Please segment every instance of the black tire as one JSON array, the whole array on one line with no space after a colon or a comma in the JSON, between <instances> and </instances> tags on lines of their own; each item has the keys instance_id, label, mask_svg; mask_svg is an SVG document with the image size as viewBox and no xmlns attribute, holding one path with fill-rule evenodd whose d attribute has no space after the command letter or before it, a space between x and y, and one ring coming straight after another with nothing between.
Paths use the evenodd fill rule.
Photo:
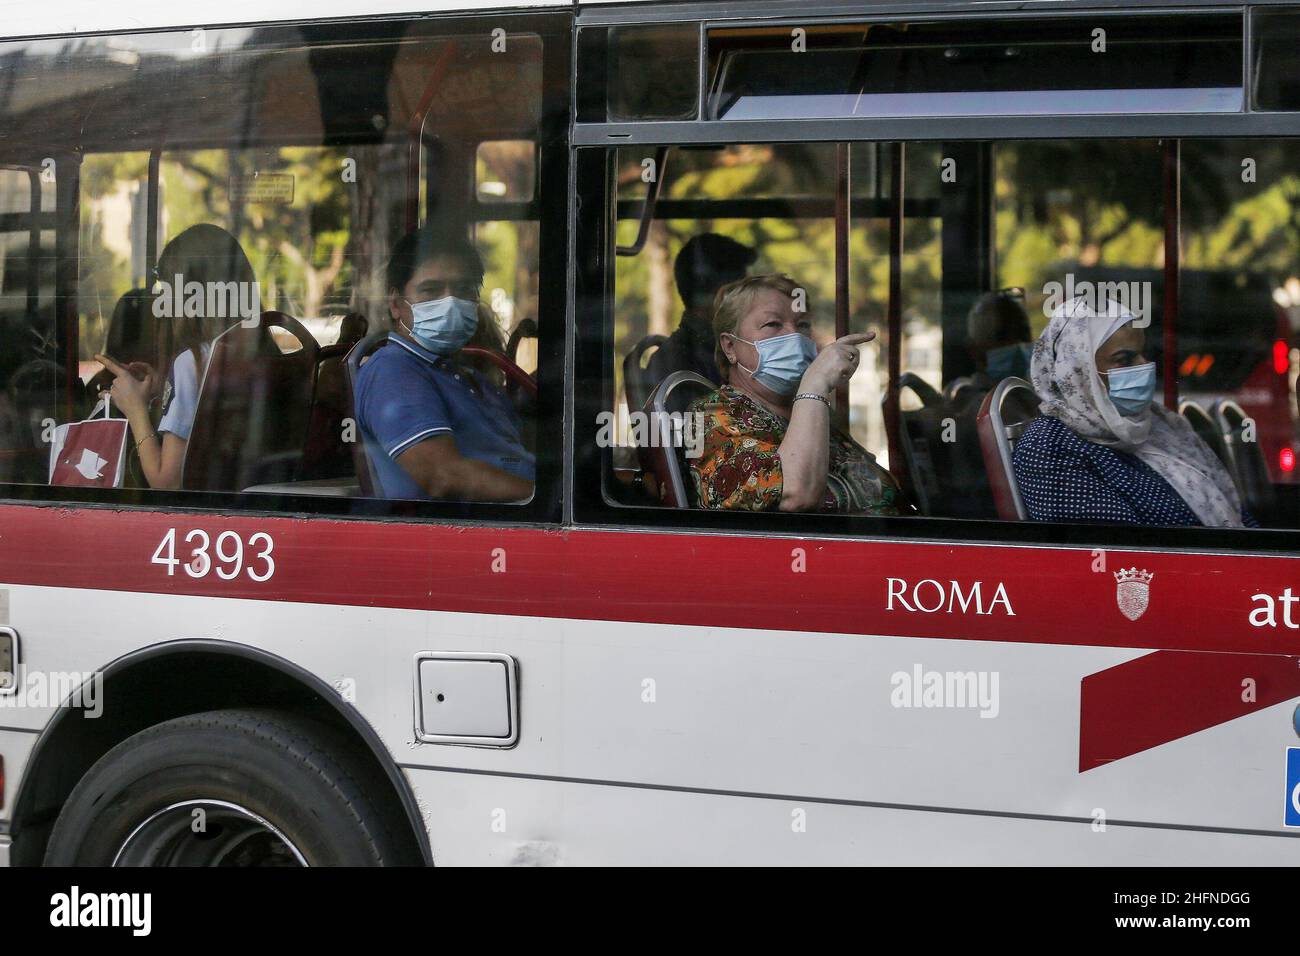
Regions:
<instances>
[{"instance_id":1,"label":"black tire","mask_svg":"<svg viewBox=\"0 0 1300 956\"><path fill-rule=\"evenodd\" d=\"M95 763L72 791L53 828L45 856L45 865L258 865L369 866L408 862L393 834L398 823L366 794L380 784L350 754L347 742L326 726L275 710L215 710L181 717L150 727L121 742ZM205 807L204 834L195 837L188 819L197 807ZM217 848L223 842L238 849Z\"/></svg>"}]
</instances>

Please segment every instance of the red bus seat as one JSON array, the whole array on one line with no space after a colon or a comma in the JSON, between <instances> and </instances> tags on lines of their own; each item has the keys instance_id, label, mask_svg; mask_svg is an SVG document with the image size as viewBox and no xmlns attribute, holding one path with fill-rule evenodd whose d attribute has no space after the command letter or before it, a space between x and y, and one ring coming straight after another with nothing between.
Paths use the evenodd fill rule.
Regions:
<instances>
[{"instance_id":1,"label":"red bus seat","mask_svg":"<svg viewBox=\"0 0 1300 956\"><path fill-rule=\"evenodd\" d=\"M645 467L656 476L662 502L671 507L682 508L697 507L693 483L688 479L688 467L685 447L664 447L661 442L638 450ZM671 374L654 389L648 401L652 424L666 421L666 416L672 413L684 413L695 400L715 390L716 386L698 374L688 371L679 371ZM668 435L673 435L671 429L666 429Z\"/></svg>"},{"instance_id":2,"label":"red bus seat","mask_svg":"<svg viewBox=\"0 0 1300 956\"><path fill-rule=\"evenodd\" d=\"M182 473L182 489L237 491L253 485L295 480L301 462L311 404L312 386L318 348L313 337L298 321L283 313L267 311L255 327L233 326L215 339L202 382ZM298 341L298 350L282 353L271 334L272 327L287 331Z\"/></svg>"},{"instance_id":3,"label":"red bus seat","mask_svg":"<svg viewBox=\"0 0 1300 956\"><path fill-rule=\"evenodd\" d=\"M1027 521L1028 514L1020 495L1012 466L1012 454L1016 443L1029 423L1038 416L1039 400L1029 383L1014 377L1001 380L985 397L979 408L976 421L986 472L999 518L1010 521Z\"/></svg>"},{"instance_id":4,"label":"red bus seat","mask_svg":"<svg viewBox=\"0 0 1300 956\"><path fill-rule=\"evenodd\" d=\"M513 392L518 390L530 398L535 398L538 390L536 382L533 377L500 352L484 347L467 345L461 349L460 355L469 358L482 359L502 371L506 381L508 391Z\"/></svg>"}]
</instances>

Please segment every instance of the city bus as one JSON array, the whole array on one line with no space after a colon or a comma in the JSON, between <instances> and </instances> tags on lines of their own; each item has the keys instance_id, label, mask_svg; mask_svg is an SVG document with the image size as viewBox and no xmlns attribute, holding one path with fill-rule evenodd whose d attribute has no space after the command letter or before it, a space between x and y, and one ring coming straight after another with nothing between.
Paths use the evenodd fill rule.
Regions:
<instances>
[{"instance_id":1,"label":"city bus","mask_svg":"<svg viewBox=\"0 0 1300 956\"><path fill-rule=\"evenodd\" d=\"M77 2L7 9L0 58L0 864L17 865L1293 864L1300 861L1300 491L1294 473L1300 284L1300 4L774 0L664 2L324 0L316 5ZM1161 383L1155 400L1186 419L1228 473L1253 521L1240 528L1027 520L1008 455L1037 405L1025 370L996 382L972 317L990 295L1015 303L1038 338L1057 290L1092 283L1131 293ZM708 374L655 371L697 301L681 298L686 244L706 234L715 248L742 249L747 273L791 276L818 344L870 330L857 370L835 396L830 421L891 475L914 514L701 508L687 447ZM482 263L474 338L452 364L494 396L528 455L528 495L493 501L395 493L382 472L408 450L375 443L360 399L370 362L401 355L406 277L392 278L400 240L414 230L472 245ZM186 235L229 239L254 280L239 316L169 269ZM150 439L182 452L175 475L153 467ZM136 378L136 412L99 397Z\"/></svg>"}]
</instances>

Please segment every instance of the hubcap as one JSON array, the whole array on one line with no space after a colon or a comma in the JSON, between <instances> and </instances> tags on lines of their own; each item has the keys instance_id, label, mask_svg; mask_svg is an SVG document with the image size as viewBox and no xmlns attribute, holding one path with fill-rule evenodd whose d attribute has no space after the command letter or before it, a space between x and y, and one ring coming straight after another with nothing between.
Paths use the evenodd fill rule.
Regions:
<instances>
[{"instance_id":1,"label":"hubcap","mask_svg":"<svg viewBox=\"0 0 1300 956\"><path fill-rule=\"evenodd\" d=\"M304 867L308 865L302 853L270 822L241 806L221 800L201 799L173 804L156 812L134 829L116 853L112 866L189 867Z\"/></svg>"}]
</instances>

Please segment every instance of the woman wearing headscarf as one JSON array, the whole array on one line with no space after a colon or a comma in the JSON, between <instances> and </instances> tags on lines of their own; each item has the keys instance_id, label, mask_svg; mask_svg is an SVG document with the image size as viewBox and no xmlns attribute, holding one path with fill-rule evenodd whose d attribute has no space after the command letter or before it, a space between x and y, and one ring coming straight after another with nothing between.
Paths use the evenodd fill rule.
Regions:
<instances>
[{"instance_id":1,"label":"woman wearing headscarf","mask_svg":"<svg viewBox=\"0 0 1300 956\"><path fill-rule=\"evenodd\" d=\"M1032 520L1227 527L1256 526L1253 518L1243 510L1234 483L1220 461L1182 417L1153 402L1156 380L1155 365L1144 356L1144 332L1134 326L1134 314L1112 301L1096 312L1081 298L1060 305L1035 345L1031 367L1032 382L1041 402L1040 417L1030 423L1014 451L1013 466L1022 499Z\"/></svg>"}]
</instances>

